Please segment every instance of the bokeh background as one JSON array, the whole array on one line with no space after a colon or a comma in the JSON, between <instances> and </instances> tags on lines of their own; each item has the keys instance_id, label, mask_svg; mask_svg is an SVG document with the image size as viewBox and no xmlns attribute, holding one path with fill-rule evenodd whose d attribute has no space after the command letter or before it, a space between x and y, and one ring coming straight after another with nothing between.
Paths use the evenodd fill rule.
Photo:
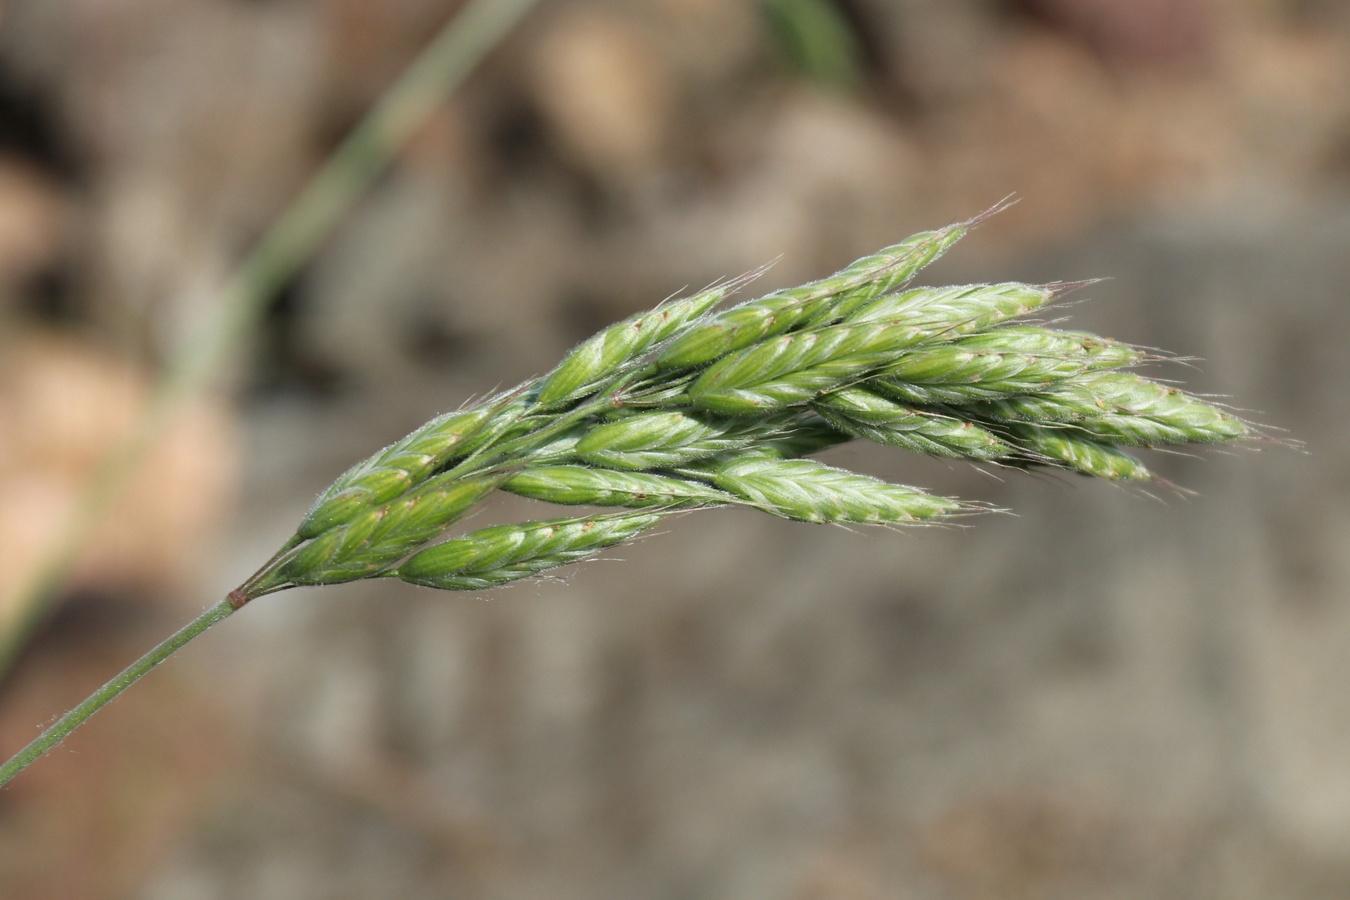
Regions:
<instances>
[{"instance_id":1,"label":"bokeh background","mask_svg":"<svg viewBox=\"0 0 1350 900\"><path fill-rule=\"evenodd\" d=\"M1063 309L1076 326L1197 358L1162 373L1230 401L1306 444L1157 458L1155 467L1196 494L1153 497L1079 480L998 472L846 446L832 457L864 470L1014 510L958 529L863 533L708 511L569 574L486 595L447 595L384 583L291 592L261 600L180 654L0 794L0 884L6 897L170 900L408 898L1341 898L1350 894L1350 377L1350 4L1318 0L546 0L440 109L320 251L269 301L264 321L172 423L61 590L58 605L0 683L0 752L5 753L249 573L285 539L316 493L353 461L462 399L539 374L591 330L673 293L776 260L763 288L814 278L910 233L968 217L1015 191L1021 202L981 227L924 277L944 281L1107 277ZM219 303L226 278L328 153L459 5L451 0L12 0L0 7L0 592L0 633L21 620L20 595L95 463L134 419L157 375Z\"/></svg>"}]
</instances>

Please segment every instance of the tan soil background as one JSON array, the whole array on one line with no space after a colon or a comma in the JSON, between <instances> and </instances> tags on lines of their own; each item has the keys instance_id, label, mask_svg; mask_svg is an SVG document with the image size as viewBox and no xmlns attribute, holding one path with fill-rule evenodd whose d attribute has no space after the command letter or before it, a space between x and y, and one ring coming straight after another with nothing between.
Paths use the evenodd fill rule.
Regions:
<instances>
[{"instance_id":1,"label":"tan soil background","mask_svg":"<svg viewBox=\"0 0 1350 900\"><path fill-rule=\"evenodd\" d=\"M862 48L852 89L828 89L793 68L761 5L747 0L547 0L438 114L270 311L211 392L175 421L63 591L64 603L0 685L0 754L14 751L47 721L244 577L287 537L313 496L350 463L462 399L540 373L592 329L680 290L777 260L763 287L817 277L906 234L967 217L1015 191L1022 201L971 235L927 277L940 280L1109 278L1065 310L1076 326L1198 358L1171 373L1198 391L1220 393L1308 447L1159 458L1157 468L1198 494L1157 500L1086 481L984 471L855 447L833 452L852 466L1015 511L950 530L852 532L707 511L566 575L489 595L447 595L386 583L294 592L264 599L189 648L0 794L0 894L25 898L186 900L346 898L842 898L1340 898L1350 895L1350 220L1350 5L1328 0L830 0ZM28 578L93 464L133 417L159 368L210 311L231 268L358 117L458 5L448 0L14 0L0 6L0 598Z\"/></svg>"}]
</instances>

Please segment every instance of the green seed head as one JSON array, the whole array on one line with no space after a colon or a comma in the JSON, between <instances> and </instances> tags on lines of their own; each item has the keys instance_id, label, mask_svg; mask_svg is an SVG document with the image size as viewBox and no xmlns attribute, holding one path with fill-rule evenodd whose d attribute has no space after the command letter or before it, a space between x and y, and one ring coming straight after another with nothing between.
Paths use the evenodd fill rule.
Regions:
<instances>
[{"instance_id":1,"label":"green seed head","mask_svg":"<svg viewBox=\"0 0 1350 900\"><path fill-rule=\"evenodd\" d=\"M392 573L416 583L451 589L492 586L522 578L623 541L675 510L740 504L800 521L889 525L938 519L968 510L957 502L803 458L854 438L931 455L1020 466L1049 465L1119 482L1158 481L1125 447L1234 441L1250 437L1254 428L1220 407L1127 370L1145 356L1132 347L1089 334L1017 324L1073 285L988 284L905 288L911 278L964 235L976 220L913 236L822 279L713 313L732 283L674 301L611 326L577 347L546 377L474 407L438 418L343 474L300 525L295 544L247 585L250 597L296 584L325 584ZM648 511L495 527L443 542L449 527L496 487L537 501Z\"/></svg>"}]
</instances>

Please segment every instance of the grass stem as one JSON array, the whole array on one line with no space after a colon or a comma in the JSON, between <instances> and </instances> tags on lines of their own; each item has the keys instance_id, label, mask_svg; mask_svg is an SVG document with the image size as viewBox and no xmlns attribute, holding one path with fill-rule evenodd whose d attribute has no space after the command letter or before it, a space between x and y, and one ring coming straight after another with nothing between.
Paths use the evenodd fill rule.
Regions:
<instances>
[{"instance_id":1,"label":"grass stem","mask_svg":"<svg viewBox=\"0 0 1350 900\"><path fill-rule=\"evenodd\" d=\"M29 765L58 744L73 731L152 669L197 636L235 611L235 607L228 598L207 609L198 617L144 655L48 728L0 768L0 788Z\"/></svg>"},{"instance_id":2,"label":"grass stem","mask_svg":"<svg viewBox=\"0 0 1350 900\"><path fill-rule=\"evenodd\" d=\"M1 606L23 610L9 634L0 636L0 679L4 676L60 594L61 583L136 469L181 402L202 390L232 350L255 325L271 299L295 275L441 103L539 0L471 0L397 80L313 177L294 202L271 227L226 285L214 316L174 355L141 415L90 476L70 516L31 577Z\"/></svg>"}]
</instances>

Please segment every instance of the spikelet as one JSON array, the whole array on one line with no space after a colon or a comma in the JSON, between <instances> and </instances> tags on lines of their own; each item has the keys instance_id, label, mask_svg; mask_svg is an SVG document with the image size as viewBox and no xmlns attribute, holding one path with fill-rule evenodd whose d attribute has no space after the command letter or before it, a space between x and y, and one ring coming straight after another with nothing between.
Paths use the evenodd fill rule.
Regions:
<instances>
[{"instance_id":1,"label":"spikelet","mask_svg":"<svg viewBox=\"0 0 1350 900\"><path fill-rule=\"evenodd\" d=\"M902 406L863 388L848 388L822 395L814 404L814 408L836 429L851 436L924 454L981 461L1003 458L1013 454L1014 448L987 429L956 417Z\"/></svg>"},{"instance_id":2,"label":"spikelet","mask_svg":"<svg viewBox=\"0 0 1350 900\"><path fill-rule=\"evenodd\" d=\"M1009 441L1025 451L1031 461L1066 468L1087 476L1116 481L1151 483L1160 480L1139 459L1113 445L1093 440L1074 427L1014 425L1005 430Z\"/></svg>"},{"instance_id":3,"label":"spikelet","mask_svg":"<svg viewBox=\"0 0 1350 900\"><path fill-rule=\"evenodd\" d=\"M663 304L655 309L635 315L605 329L577 346L536 388L533 399L541 408L548 409L583 397L611 378L626 365L635 361L648 351L703 315L725 297L731 288L723 286Z\"/></svg>"},{"instance_id":4,"label":"spikelet","mask_svg":"<svg viewBox=\"0 0 1350 900\"><path fill-rule=\"evenodd\" d=\"M918 234L856 262L830 277L736 306L687 331L664 349L654 362L659 369L689 368L705 364L726 354L801 326L827 324L845 317L849 311L905 283L964 236L977 219Z\"/></svg>"},{"instance_id":5,"label":"spikelet","mask_svg":"<svg viewBox=\"0 0 1350 900\"><path fill-rule=\"evenodd\" d=\"M325 532L304 546L280 566L275 575L276 584L334 584L373 576L442 533L495 488L495 482L487 479L461 480L439 476L379 507L365 511L345 524Z\"/></svg>"},{"instance_id":6,"label":"spikelet","mask_svg":"<svg viewBox=\"0 0 1350 900\"><path fill-rule=\"evenodd\" d=\"M401 440L348 470L324 492L296 530L301 538L311 538L348 521L360 512L376 507L421 483L431 472L460 455L463 446L493 413L488 406L451 413L436 417Z\"/></svg>"},{"instance_id":7,"label":"spikelet","mask_svg":"<svg viewBox=\"0 0 1350 900\"><path fill-rule=\"evenodd\" d=\"M925 345L906 352L868 383L875 389L901 402L924 404L946 403L959 404L1044 391L1090 371L1134 365L1145 358L1141 350L1081 332L1063 332L1028 326L1010 326L968 336L948 343Z\"/></svg>"},{"instance_id":8,"label":"spikelet","mask_svg":"<svg viewBox=\"0 0 1350 900\"><path fill-rule=\"evenodd\" d=\"M918 340L920 332L908 324L841 324L777 337L727 356L703 372L688 388L688 398L695 407L728 416L759 415L806 403L822 392L866 377L872 370L887 363Z\"/></svg>"},{"instance_id":9,"label":"spikelet","mask_svg":"<svg viewBox=\"0 0 1350 900\"><path fill-rule=\"evenodd\" d=\"M736 498L701 483L663 474L644 472L626 472L575 465L554 465L526 469L508 478L502 485L503 490L529 498L564 505L620 506L638 508L658 507L669 508L707 507L734 503Z\"/></svg>"},{"instance_id":10,"label":"spikelet","mask_svg":"<svg viewBox=\"0 0 1350 900\"><path fill-rule=\"evenodd\" d=\"M670 468L748 446L772 437L788 427L793 418L780 416L754 420L718 418L704 414L656 411L631 416L595 427L576 444L575 453L582 461L596 466L634 471Z\"/></svg>"},{"instance_id":11,"label":"spikelet","mask_svg":"<svg viewBox=\"0 0 1350 900\"><path fill-rule=\"evenodd\" d=\"M712 478L716 486L774 515L805 522L821 523L883 525L907 524L953 514L963 509L959 502L805 459L785 460L755 456L728 463L717 470Z\"/></svg>"},{"instance_id":12,"label":"spikelet","mask_svg":"<svg viewBox=\"0 0 1350 900\"><path fill-rule=\"evenodd\" d=\"M923 340L938 338L949 339L957 335L979 331L1040 309L1065 291L1078 285L1058 285L1040 286L1017 283L1000 283L957 286L916 288L883 296L861 307L849 318L849 322L905 323L918 329Z\"/></svg>"},{"instance_id":13,"label":"spikelet","mask_svg":"<svg viewBox=\"0 0 1350 900\"><path fill-rule=\"evenodd\" d=\"M657 524L661 516L625 514L581 519L562 519L485 528L421 551L408 559L394 573L402 580L419 585L447 590L480 590L493 588L575 562L630 539Z\"/></svg>"},{"instance_id":14,"label":"spikelet","mask_svg":"<svg viewBox=\"0 0 1350 900\"><path fill-rule=\"evenodd\" d=\"M1028 423L1072 423L1098 440L1134 446L1227 442L1251 436L1252 428L1236 416L1180 390L1131 373L1112 372L1099 374L1041 393L973 404L965 408L976 416L998 421Z\"/></svg>"},{"instance_id":15,"label":"spikelet","mask_svg":"<svg viewBox=\"0 0 1350 900\"><path fill-rule=\"evenodd\" d=\"M837 325L784 335L723 357L699 376L688 389L690 399L696 407L727 415L751 415L808 402L818 393L866 378L898 360L903 352L918 344L971 331L1038 309L1056 296L1056 289L1011 283L936 289L920 288L881 297L859 308L850 318Z\"/></svg>"}]
</instances>

